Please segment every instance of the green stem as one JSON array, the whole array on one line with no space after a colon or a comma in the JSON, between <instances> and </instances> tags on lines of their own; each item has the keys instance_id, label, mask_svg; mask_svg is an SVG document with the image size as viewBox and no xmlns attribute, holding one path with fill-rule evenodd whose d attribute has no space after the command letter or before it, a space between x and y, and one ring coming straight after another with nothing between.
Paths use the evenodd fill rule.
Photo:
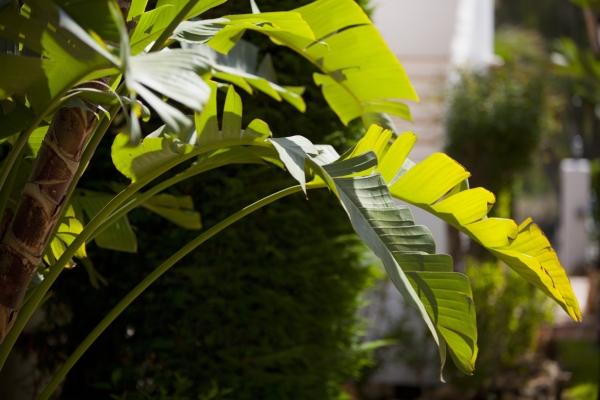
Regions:
<instances>
[{"instance_id":1,"label":"green stem","mask_svg":"<svg viewBox=\"0 0 600 400\"><path fill-rule=\"evenodd\" d=\"M186 245L170 257L158 267L143 280L119 302L89 334L65 362L49 383L41 394L38 400L47 400L59 384L69 371L84 353L110 324L147 288L178 261L204 242L227 227L251 213L277 200L294 193L300 192L303 189L298 185L280 191L262 199L248 206L227 218L211 228ZM324 187L324 184L314 185L309 184L306 188L313 188Z\"/></svg>"},{"instance_id":2,"label":"green stem","mask_svg":"<svg viewBox=\"0 0 600 400\"><path fill-rule=\"evenodd\" d=\"M107 218L123 203L146 185L159 176L179 164L200 154L221 148L242 145L252 145L269 147L269 143L262 143L249 140L231 140L200 147L194 151L168 161L147 175L134 182L111 200L85 227L52 267L30 299L21 309L13 326L0 347L0 371L20 333L46 293L75 253L87 240L101 224Z\"/></svg>"},{"instance_id":3,"label":"green stem","mask_svg":"<svg viewBox=\"0 0 600 400\"><path fill-rule=\"evenodd\" d=\"M178 25L186 18L188 14L199 1L200 0L189 0L179 12L155 42L149 51L149 52L153 52L161 50L164 45L167 41Z\"/></svg>"},{"instance_id":4,"label":"green stem","mask_svg":"<svg viewBox=\"0 0 600 400\"><path fill-rule=\"evenodd\" d=\"M22 302L22 306L28 302L33 295L37 289L39 287L35 286L37 287L33 287L28 290Z\"/></svg>"},{"instance_id":5,"label":"green stem","mask_svg":"<svg viewBox=\"0 0 600 400\"><path fill-rule=\"evenodd\" d=\"M155 176L152 174L130 185L111 200L86 226L83 230L50 269L49 273L45 277L33 294L30 300L23 307L20 311L14 325L9 333L0 347L0 370L20 333L46 293L59 275L78 249L101 223L105 219L122 203L139 190ZM168 168L161 168L160 173L165 172Z\"/></svg>"}]
</instances>

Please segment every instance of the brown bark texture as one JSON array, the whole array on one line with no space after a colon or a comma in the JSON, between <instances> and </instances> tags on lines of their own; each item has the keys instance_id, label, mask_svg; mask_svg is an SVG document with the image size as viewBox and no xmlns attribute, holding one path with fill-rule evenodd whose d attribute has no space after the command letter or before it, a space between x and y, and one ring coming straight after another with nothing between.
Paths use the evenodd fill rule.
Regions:
<instances>
[{"instance_id":1,"label":"brown bark texture","mask_svg":"<svg viewBox=\"0 0 600 400\"><path fill-rule=\"evenodd\" d=\"M41 262L41 258L65 204L66 193L79 166L81 156L94 126L96 119L95 113L75 107L71 108L63 107L54 114L49 128L40 148L31 173L18 202L14 215L7 214L2 224L2 235L0 246L0 345L11 329L26 291L33 276ZM119 0L119 6L126 17L132 0ZM104 90L102 85L91 83L86 86ZM91 110L96 110L96 106L86 103Z\"/></svg>"}]
</instances>

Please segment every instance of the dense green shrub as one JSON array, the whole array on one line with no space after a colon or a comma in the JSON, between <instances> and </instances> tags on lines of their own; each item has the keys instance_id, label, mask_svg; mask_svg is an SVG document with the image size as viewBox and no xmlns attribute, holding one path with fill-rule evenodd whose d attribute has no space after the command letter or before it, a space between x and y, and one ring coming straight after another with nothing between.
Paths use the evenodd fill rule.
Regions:
<instances>
[{"instance_id":1,"label":"dense green shrub","mask_svg":"<svg viewBox=\"0 0 600 400\"><path fill-rule=\"evenodd\" d=\"M119 398L165 398L298 399L335 399L341 396L341 384L369 362L369 356L357 347L363 326L356 314L361 294L374 278L374 270L362 260L363 248L334 197L324 193L310 193L309 201L302 194L276 203L239 222L202 246L144 293L98 340L67 378L61 398L106 398L110 392ZM198 233L184 231L140 209L130 215L139 240L138 254L115 253L90 247L89 254L97 270L107 278L109 286L94 290L89 286L83 267L65 274L57 281L54 296L45 305L50 317L35 342L46 365L54 365L73 349L110 308L139 280ZM319 89L312 83L313 67L296 55L261 38L247 35L272 55L280 83L306 86L307 113L302 115L287 105L258 94L250 101L244 95L244 124L257 117L267 121L276 136L300 134L315 142L329 142L342 150L363 132L360 126L344 127L325 103ZM206 229L251 202L277 190L294 184L287 174L258 166L230 166L200 176L173 189L174 194L192 194ZM98 189L105 181L121 179L108 164L84 175L85 187ZM293 9L309 1L259 1L261 11ZM247 2L229 2L215 11L218 15L251 11ZM71 322L60 326L55 316L65 311L72 315ZM107 159L108 141L95 157Z\"/></svg>"}]
</instances>

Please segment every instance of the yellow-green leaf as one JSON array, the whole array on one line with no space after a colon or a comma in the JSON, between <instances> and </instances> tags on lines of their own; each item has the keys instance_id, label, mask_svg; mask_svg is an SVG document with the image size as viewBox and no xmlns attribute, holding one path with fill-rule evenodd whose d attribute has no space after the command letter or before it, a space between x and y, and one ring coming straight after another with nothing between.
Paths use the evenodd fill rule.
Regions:
<instances>
[{"instance_id":1,"label":"yellow-green leaf","mask_svg":"<svg viewBox=\"0 0 600 400\"><path fill-rule=\"evenodd\" d=\"M228 16L231 25L221 30L207 44L222 52L227 52L242 35L245 29L251 29L267 35L277 44L289 47L320 68L323 74L314 74L315 83L321 86L325 99L344 124L348 124L352 119L361 118L364 124L368 123L370 114L388 113L410 120L410 112L407 106L399 102L403 100L419 100L402 66L360 6L354 0L319 0L285 14L285 20L276 20L272 17L280 13L257 14L240 16ZM264 23L268 17L268 23Z\"/></svg>"},{"instance_id":2,"label":"yellow-green leaf","mask_svg":"<svg viewBox=\"0 0 600 400\"><path fill-rule=\"evenodd\" d=\"M395 183L390 188L393 195L398 198L413 204L430 205L434 203L458 184L468 178L470 174L465 168L443 153L435 153L412 168Z\"/></svg>"},{"instance_id":3,"label":"yellow-green leaf","mask_svg":"<svg viewBox=\"0 0 600 400\"><path fill-rule=\"evenodd\" d=\"M384 172L393 196L423 209L439 217L481 244L518 273L553 299L576 321L582 320L579 305L566 274L549 242L538 227L529 219L520 225L509 219L488 218L487 214L495 202L495 195L482 188L469 189L465 182L469 174L461 165L444 154L438 153L432 155L422 162L407 168L408 158L399 169L404 173L394 183L394 170L400 166L400 161L394 161L394 154L404 155L408 153L414 142L401 136L387 151L380 169ZM377 142L373 135L377 131L373 129L355 146L363 152L369 148L373 148ZM350 155L355 157L356 150ZM388 165L387 156L391 157Z\"/></svg>"},{"instance_id":4,"label":"yellow-green leaf","mask_svg":"<svg viewBox=\"0 0 600 400\"><path fill-rule=\"evenodd\" d=\"M405 132L401 134L387 150L376 171L381 174L385 181L389 184L392 182L398 172L402 167L409 153L418 137L411 132Z\"/></svg>"}]
</instances>

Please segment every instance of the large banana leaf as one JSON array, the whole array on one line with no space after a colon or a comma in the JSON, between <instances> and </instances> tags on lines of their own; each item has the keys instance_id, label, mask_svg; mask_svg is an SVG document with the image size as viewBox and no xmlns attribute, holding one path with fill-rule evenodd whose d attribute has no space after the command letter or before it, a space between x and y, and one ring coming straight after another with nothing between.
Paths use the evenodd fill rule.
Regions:
<instances>
[{"instance_id":1,"label":"large banana leaf","mask_svg":"<svg viewBox=\"0 0 600 400\"><path fill-rule=\"evenodd\" d=\"M242 105L240 97L230 85L222 114L221 130L217 118L217 85L213 82L208 82L212 88L211 96L202 113L197 114L195 120L195 129L180 137L172 135L165 125L148 136L136 147L129 146L129 137L122 133L116 137L112 147L112 160L117 169L132 181L138 180L156 169L168 163L176 164L200 155L203 157L190 168L202 170L215 168L230 163L262 163L262 160L278 163L278 157L271 144L264 141L271 134L268 125L261 120L255 119L243 131L242 126ZM264 149L249 148L245 150L222 150L233 146L258 146Z\"/></svg>"},{"instance_id":2,"label":"large banana leaf","mask_svg":"<svg viewBox=\"0 0 600 400\"><path fill-rule=\"evenodd\" d=\"M443 366L446 344L455 363L464 372L469 373L473 371L477 350L477 336L472 296L468 280L464 275L452 272L451 257L444 255L436 255L433 240L427 228L415 226L407 209L395 205L392 196L425 209L459 229L481 244L554 300L575 320L582 320L579 307L567 277L548 241L538 227L529 219L518 226L511 220L486 217L495 200L494 195L482 188L470 189L466 183L469 173L455 161L438 152L419 164L412 163L407 157L417 137L411 133L402 134L392 145L388 144L392 133L373 125L364 137L353 149L333 163L324 164L322 155L314 156L314 150L304 138L269 139L278 143L276 147L283 162L302 185L306 185L306 175L300 175L300 171L318 175L313 184L324 183L339 197L357 232L382 261L393 282L407 300L418 309L438 344ZM372 159L380 159L379 165L375 166Z\"/></svg>"},{"instance_id":3,"label":"large banana leaf","mask_svg":"<svg viewBox=\"0 0 600 400\"><path fill-rule=\"evenodd\" d=\"M178 27L173 34L172 39L189 43L203 43L210 42L210 46L223 53L228 53L246 30L258 31L275 39L277 33L284 33L313 42L317 39L312 30L299 12L273 12L254 14L232 15L214 20L185 22Z\"/></svg>"},{"instance_id":4,"label":"large banana leaf","mask_svg":"<svg viewBox=\"0 0 600 400\"><path fill-rule=\"evenodd\" d=\"M402 99L418 101L418 97L397 58L390 50L381 36L362 9L353 0L320 0L292 11L299 14L308 25L314 34L314 39L297 33L283 19L272 23L282 29L278 30L254 29L268 35L274 42L291 48L320 68L323 74L315 74L315 83L321 86L326 100L345 125L354 119L361 118L366 126L372 120L381 120L380 113L388 113L410 120L410 111L406 105L397 101ZM235 35L226 35L226 29L220 31L206 44L221 52L229 51L234 41L241 38L243 31L236 31ZM241 19L254 18L255 21L268 21L268 16L275 13L265 13L246 16L224 16L233 23Z\"/></svg>"},{"instance_id":5,"label":"large banana leaf","mask_svg":"<svg viewBox=\"0 0 600 400\"><path fill-rule=\"evenodd\" d=\"M406 158L416 140L416 136L411 133L404 133L391 145L387 144L390 135L380 128L372 127L367 134L357 145L350 157L359 152L374 149L382 160L377 170L382 173L394 197L419 207L437 216L475 240L555 301L576 321L582 320L578 303L566 274L557 257L556 253L541 230L529 219L519 225L510 219L488 218L487 214L495 202L495 196L490 192L482 188L469 189L465 182L470 175L463 166L444 154L436 153L416 165ZM383 137L386 146L379 146Z\"/></svg>"},{"instance_id":6,"label":"large banana leaf","mask_svg":"<svg viewBox=\"0 0 600 400\"><path fill-rule=\"evenodd\" d=\"M278 101L285 100L301 112L305 112L306 106L301 96L304 91L304 87L297 87L281 86L276 83L276 78L270 56L266 55L258 65L259 48L247 41L239 40L227 55L222 54L215 51L207 45L182 43L182 47L192 49L202 54L208 58L212 66L212 77L223 81L232 83L251 94L255 89L264 93Z\"/></svg>"},{"instance_id":7,"label":"large banana leaf","mask_svg":"<svg viewBox=\"0 0 600 400\"><path fill-rule=\"evenodd\" d=\"M372 151L333 163L321 165L319 156L313 157L314 149L307 139L299 137L270 139L276 146L282 160L295 178L303 185L305 177L298 177L297 171L311 170L319 176L318 182L324 182L340 200L358 234L382 261L390 278L408 302L417 309L429 328L439 348L442 369L445 362L447 347L456 365L466 374L473 373L477 349L477 335L474 306L468 278L463 274L452 272L452 259L446 255L436 255L433 237L427 227L415 225L409 209L405 206L396 206L385 181L379 173L369 173L377 164L377 155ZM367 172L357 176L362 170Z\"/></svg>"}]
</instances>

